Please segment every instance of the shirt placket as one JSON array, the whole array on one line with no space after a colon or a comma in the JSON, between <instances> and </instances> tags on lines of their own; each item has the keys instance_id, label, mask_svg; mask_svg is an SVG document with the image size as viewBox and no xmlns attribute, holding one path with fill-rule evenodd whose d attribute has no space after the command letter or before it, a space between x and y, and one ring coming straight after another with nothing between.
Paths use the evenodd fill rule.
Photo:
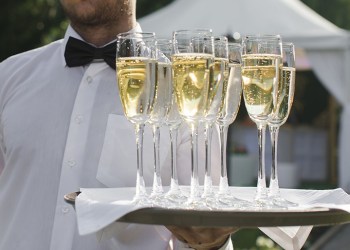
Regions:
<instances>
[{"instance_id":1,"label":"shirt placket","mask_svg":"<svg viewBox=\"0 0 350 250\"><path fill-rule=\"evenodd\" d=\"M65 194L79 190L80 177L83 170L83 161L89 129L93 105L98 86L97 75L98 73L107 67L106 64L100 63L95 64L91 64L85 72L81 81L72 112L71 118L62 165L60 182L57 199L54 224L51 239L51 245L50 250L54 250L71 249L73 239L75 234L76 222L75 214L72 207L66 203L63 198Z\"/></svg>"}]
</instances>

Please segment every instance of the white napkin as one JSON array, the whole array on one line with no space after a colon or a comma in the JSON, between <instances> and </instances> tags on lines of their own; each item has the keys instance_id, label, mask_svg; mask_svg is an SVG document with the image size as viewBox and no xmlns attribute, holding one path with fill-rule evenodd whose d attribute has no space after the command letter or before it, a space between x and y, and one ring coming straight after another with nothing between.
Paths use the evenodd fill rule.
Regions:
<instances>
[{"instance_id":1,"label":"white napkin","mask_svg":"<svg viewBox=\"0 0 350 250\"><path fill-rule=\"evenodd\" d=\"M134 188L102 188L100 189L81 189L81 194L77 198L75 203L79 233L84 235L96 232L108 226L126 214L135 210L144 208L140 206L135 208L131 201L134 194Z\"/></svg>"},{"instance_id":2,"label":"white napkin","mask_svg":"<svg viewBox=\"0 0 350 250\"><path fill-rule=\"evenodd\" d=\"M282 247L287 250L297 250L301 249L308 237L313 227L311 226L294 226L292 227L265 227L259 228L260 230L268 236L274 241Z\"/></svg>"},{"instance_id":3,"label":"white napkin","mask_svg":"<svg viewBox=\"0 0 350 250\"><path fill-rule=\"evenodd\" d=\"M144 207L135 207L131 202L135 189L133 188L110 188L84 189L79 190L82 192L77 198L75 203L79 233L82 235L93 233L105 228L129 212L134 211ZM288 197L288 200L300 204L299 208L291 208L298 210L306 210L312 208L318 208L320 207L341 209L350 213L350 196L340 188L331 190L310 190L288 189L281 189L281 193L283 197ZM258 228L278 244L285 249L297 250L301 248L312 230L312 226L295 226L291 227L270 227ZM255 194L255 188L247 187L230 187L231 191L239 198L249 199L253 199Z\"/></svg>"},{"instance_id":4,"label":"white napkin","mask_svg":"<svg viewBox=\"0 0 350 250\"><path fill-rule=\"evenodd\" d=\"M332 190L309 190L287 189L281 189L281 193L282 197L288 197L288 201L294 202L300 204L297 209L305 210L312 208L331 208L340 209L346 211L350 213L350 196L345 192L339 188ZM278 244L282 247L287 250L297 250L301 249L308 237L313 227L311 226L295 226L291 227L264 227L258 228Z\"/></svg>"}]
</instances>

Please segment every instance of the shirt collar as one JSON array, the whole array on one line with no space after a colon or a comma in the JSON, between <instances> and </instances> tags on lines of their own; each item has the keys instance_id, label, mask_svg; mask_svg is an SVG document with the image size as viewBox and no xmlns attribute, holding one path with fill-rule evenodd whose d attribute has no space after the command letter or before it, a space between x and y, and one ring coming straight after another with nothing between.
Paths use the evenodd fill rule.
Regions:
<instances>
[{"instance_id":1,"label":"shirt collar","mask_svg":"<svg viewBox=\"0 0 350 250\"><path fill-rule=\"evenodd\" d=\"M80 40L84 40L71 26L70 24L67 29L64 37L62 43L61 49L61 53L62 65L66 67L66 63L64 55L67 42L70 36ZM141 32L142 30L139 24L140 23L136 23L135 27L130 30L129 32ZM116 39L108 43L109 44L116 41Z\"/></svg>"}]
</instances>

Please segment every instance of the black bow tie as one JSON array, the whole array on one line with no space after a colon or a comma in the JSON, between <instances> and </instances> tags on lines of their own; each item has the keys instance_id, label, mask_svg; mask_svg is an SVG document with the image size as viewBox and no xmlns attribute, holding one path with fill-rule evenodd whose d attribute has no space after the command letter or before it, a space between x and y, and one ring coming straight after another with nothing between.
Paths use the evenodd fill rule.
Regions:
<instances>
[{"instance_id":1,"label":"black bow tie","mask_svg":"<svg viewBox=\"0 0 350 250\"><path fill-rule=\"evenodd\" d=\"M114 69L116 68L115 62L116 56L116 43L112 43L106 46L101 48L97 48L78 39L69 36L69 38L66 45L65 54L64 54L67 66L70 67L82 66L91 63L95 59L103 59L108 65Z\"/></svg>"}]
</instances>

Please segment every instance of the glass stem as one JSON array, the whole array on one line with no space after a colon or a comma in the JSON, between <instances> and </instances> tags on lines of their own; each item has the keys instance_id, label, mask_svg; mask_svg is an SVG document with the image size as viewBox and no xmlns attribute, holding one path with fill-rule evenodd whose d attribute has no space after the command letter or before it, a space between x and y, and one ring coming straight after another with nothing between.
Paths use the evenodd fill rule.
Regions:
<instances>
[{"instance_id":1,"label":"glass stem","mask_svg":"<svg viewBox=\"0 0 350 250\"><path fill-rule=\"evenodd\" d=\"M226 163L227 158L226 156L227 150L226 152L227 144L227 137L228 127L223 125L218 125L220 138L220 152L221 168L220 177L219 190L219 194L223 194L227 193L228 189L227 166Z\"/></svg>"},{"instance_id":2,"label":"glass stem","mask_svg":"<svg viewBox=\"0 0 350 250\"><path fill-rule=\"evenodd\" d=\"M170 190L173 191L177 192L178 188L179 190L178 184L177 167L177 157L177 134L178 128L176 127L171 127L169 128L171 147L171 179Z\"/></svg>"},{"instance_id":3,"label":"glass stem","mask_svg":"<svg viewBox=\"0 0 350 250\"><path fill-rule=\"evenodd\" d=\"M266 198L267 192L266 187L265 166L265 146L266 128L266 124L264 123L259 123L257 126L258 130L258 134L259 154L258 177L257 186L257 190L256 199L262 199Z\"/></svg>"},{"instance_id":4,"label":"glass stem","mask_svg":"<svg viewBox=\"0 0 350 250\"><path fill-rule=\"evenodd\" d=\"M191 180L190 195L189 200L192 201L196 201L200 199L199 190L198 169L198 127L196 123L191 123L191 174Z\"/></svg>"},{"instance_id":5,"label":"glass stem","mask_svg":"<svg viewBox=\"0 0 350 250\"><path fill-rule=\"evenodd\" d=\"M144 124L135 124L136 146L137 144L137 170L136 189L136 193L135 198L137 199L141 197L146 195L145 182L144 183L143 168L143 144Z\"/></svg>"},{"instance_id":6,"label":"glass stem","mask_svg":"<svg viewBox=\"0 0 350 250\"><path fill-rule=\"evenodd\" d=\"M212 187L211 168L211 145L213 129L212 128L212 124L211 122L207 122L206 124L205 137L205 170L204 189L204 196L208 194L212 191Z\"/></svg>"},{"instance_id":7,"label":"glass stem","mask_svg":"<svg viewBox=\"0 0 350 250\"><path fill-rule=\"evenodd\" d=\"M162 185L160 170L160 153L159 155L160 149L160 127L155 125L151 128L153 128L153 134L154 154L154 175L153 182L152 195L155 195L160 194L163 192Z\"/></svg>"},{"instance_id":8,"label":"glass stem","mask_svg":"<svg viewBox=\"0 0 350 250\"><path fill-rule=\"evenodd\" d=\"M275 196L279 194L278 174L277 171L277 145L278 141L279 127L277 126L269 126L271 139L272 151L272 163L271 170L270 187L269 185L270 189L269 191L271 196Z\"/></svg>"}]
</instances>

